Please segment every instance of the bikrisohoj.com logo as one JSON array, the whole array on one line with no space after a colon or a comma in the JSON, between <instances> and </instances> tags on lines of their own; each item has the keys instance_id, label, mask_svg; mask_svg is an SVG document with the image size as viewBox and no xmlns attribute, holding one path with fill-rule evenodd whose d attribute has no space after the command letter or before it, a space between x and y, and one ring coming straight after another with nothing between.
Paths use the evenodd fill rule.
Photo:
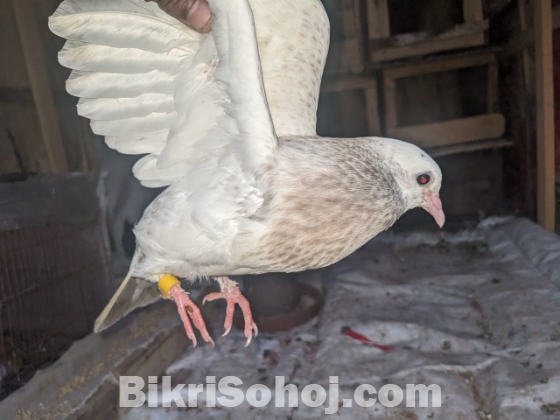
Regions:
<instances>
[{"instance_id":1,"label":"bikrisohoj.com logo","mask_svg":"<svg viewBox=\"0 0 560 420\"><path fill-rule=\"evenodd\" d=\"M373 385L367 384L358 385L354 390L353 397L339 400L339 376L330 376L327 389L319 384L308 384L300 390L295 384L286 384L284 376L276 376L273 390L262 384L256 384L246 387L240 378L233 376L224 377L217 382L215 376L206 376L206 384L177 384L172 388L170 376L149 376L147 385L143 378L136 376L120 376L119 406L128 408L139 407L147 404L148 407L196 407L201 406L235 408L246 402L254 407L285 407L296 408L302 405L313 408L323 407L326 415L337 413L340 407L351 407L355 405L366 408L379 404L388 408L400 406L411 407L441 407L441 389L439 385L407 384L405 389L393 384L385 384L378 391Z\"/></svg>"}]
</instances>

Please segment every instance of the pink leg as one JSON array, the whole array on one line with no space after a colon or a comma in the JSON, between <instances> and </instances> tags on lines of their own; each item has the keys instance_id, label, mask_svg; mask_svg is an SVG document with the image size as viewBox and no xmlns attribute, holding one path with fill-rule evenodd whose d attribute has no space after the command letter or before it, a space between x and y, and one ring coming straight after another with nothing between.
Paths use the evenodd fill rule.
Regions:
<instances>
[{"instance_id":1,"label":"pink leg","mask_svg":"<svg viewBox=\"0 0 560 420\"><path fill-rule=\"evenodd\" d=\"M178 284L169 289L169 293L176 304L179 313L184 325L188 338L193 342L193 346L196 347L197 341L193 328L190 321L189 316L192 320L196 328L199 330L204 341L211 343L212 347L214 347L214 343L207 330L199 308L195 305L189 297L189 293L185 292Z\"/></svg>"},{"instance_id":2,"label":"pink leg","mask_svg":"<svg viewBox=\"0 0 560 420\"><path fill-rule=\"evenodd\" d=\"M247 347L253 338L253 329L256 337L258 333L258 329L253 320L249 302L247 300L241 293L237 286L237 283L226 277L219 277L215 279L220 283L221 288L221 292L217 293L211 293L203 299L203 304L207 301L211 301L219 299L226 299L227 303L226 317L224 325L225 331L222 336L228 335L232 327L235 304L237 303L242 310L245 322L244 334L248 338L245 347Z\"/></svg>"}]
</instances>

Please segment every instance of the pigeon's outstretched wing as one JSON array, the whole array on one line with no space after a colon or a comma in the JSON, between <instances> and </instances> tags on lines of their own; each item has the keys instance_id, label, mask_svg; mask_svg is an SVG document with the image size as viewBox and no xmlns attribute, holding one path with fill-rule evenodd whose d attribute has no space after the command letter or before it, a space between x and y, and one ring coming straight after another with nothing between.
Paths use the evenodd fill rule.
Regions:
<instances>
[{"instance_id":1,"label":"pigeon's outstretched wing","mask_svg":"<svg viewBox=\"0 0 560 420\"><path fill-rule=\"evenodd\" d=\"M64 0L48 23L53 32L68 40L59 57L60 63L73 71L67 83L68 92L79 97L78 114L91 119L92 131L103 136L110 147L127 154L147 154L134 167L134 175L147 187L160 187L174 184L185 197L181 233L161 226L155 230L169 241L181 238L170 246L181 258L216 263L226 258L226 245L236 232L234 220L253 215L262 202L258 180L278 144L277 136L314 136L320 82L328 48L329 23L320 0L251 0L252 10L248 0L208 0L215 18L211 35L201 35L191 30L159 9L156 4L139 0ZM145 306L158 298L157 290L150 282L146 288L131 275L139 259L138 253L125 280L96 322L95 331L106 328L136 307Z\"/></svg>"},{"instance_id":2,"label":"pigeon's outstretched wing","mask_svg":"<svg viewBox=\"0 0 560 420\"><path fill-rule=\"evenodd\" d=\"M265 94L252 12L247 0L210 0L211 8L216 17L211 35L197 34L159 9L157 5L140 0L65 0L50 19L49 26L54 33L68 40L59 57L60 64L74 70L67 82L68 93L79 97L78 114L91 119L93 132L105 136L108 146L128 154L148 154L134 166L134 175L147 187L165 186L187 176L193 168L203 163L207 166L217 165L226 151L231 152L245 173L254 176L269 158L278 143Z\"/></svg>"}]
</instances>

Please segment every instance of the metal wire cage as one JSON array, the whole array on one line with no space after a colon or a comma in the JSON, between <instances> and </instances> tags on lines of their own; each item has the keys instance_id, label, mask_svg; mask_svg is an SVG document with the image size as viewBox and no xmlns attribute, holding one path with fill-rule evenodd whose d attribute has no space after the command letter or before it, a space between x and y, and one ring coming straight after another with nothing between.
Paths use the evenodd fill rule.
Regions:
<instances>
[{"instance_id":1,"label":"metal wire cage","mask_svg":"<svg viewBox=\"0 0 560 420\"><path fill-rule=\"evenodd\" d=\"M69 174L36 177L20 183L0 184L0 372L3 376L1 396L5 396L27 381L37 369L53 361L74 341L90 333L95 319L109 298L112 288L109 266L109 257L98 191L98 177L90 174Z\"/></svg>"}]
</instances>

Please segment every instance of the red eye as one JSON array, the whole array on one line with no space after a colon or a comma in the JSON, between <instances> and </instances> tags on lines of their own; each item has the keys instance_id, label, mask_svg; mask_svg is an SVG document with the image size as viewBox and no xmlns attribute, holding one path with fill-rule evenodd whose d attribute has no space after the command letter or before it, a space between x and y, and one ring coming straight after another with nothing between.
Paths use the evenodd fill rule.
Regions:
<instances>
[{"instance_id":1,"label":"red eye","mask_svg":"<svg viewBox=\"0 0 560 420\"><path fill-rule=\"evenodd\" d=\"M430 182L431 177L427 174L422 174L417 177L417 183L420 185L425 185Z\"/></svg>"}]
</instances>

